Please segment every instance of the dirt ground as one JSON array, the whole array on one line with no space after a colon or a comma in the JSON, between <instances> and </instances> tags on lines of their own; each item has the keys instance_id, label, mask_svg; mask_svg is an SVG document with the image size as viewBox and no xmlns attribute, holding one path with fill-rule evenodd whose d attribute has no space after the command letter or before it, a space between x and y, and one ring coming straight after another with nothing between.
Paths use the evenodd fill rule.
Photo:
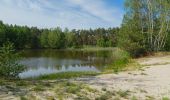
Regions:
<instances>
[{"instance_id":1,"label":"dirt ground","mask_svg":"<svg viewBox=\"0 0 170 100\"><path fill-rule=\"evenodd\" d=\"M130 95L138 100L161 100L164 98L170 98L170 56L166 56L162 57L155 57L143 58L137 59L137 62L140 62L138 63L144 67L141 69L136 71L122 72L118 74L106 74L95 77L87 78L77 79L77 81L81 81L85 83L91 85L89 86L94 87L99 90L103 88L106 88L107 90L114 91L120 91L118 90L125 91L131 91Z\"/></svg>"}]
</instances>

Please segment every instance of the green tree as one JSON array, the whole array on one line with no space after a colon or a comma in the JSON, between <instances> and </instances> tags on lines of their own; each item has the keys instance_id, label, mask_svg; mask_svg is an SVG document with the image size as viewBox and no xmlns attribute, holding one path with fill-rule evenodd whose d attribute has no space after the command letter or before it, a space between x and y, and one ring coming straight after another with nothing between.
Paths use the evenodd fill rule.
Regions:
<instances>
[{"instance_id":1,"label":"green tree","mask_svg":"<svg viewBox=\"0 0 170 100\"><path fill-rule=\"evenodd\" d=\"M74 40L75 42L75 34L73 32L65 31L64 30L65 35L66 43L65 42L66 47L74 47L75 45Z\"/></svg>"},{"instance_id":2,"label":"green tree","mask_svg":"<svg viewBox=\"0 0 170 100\"><path fill-rule=\"evenodd\" d=\"M43 48L48 48L49 47L48 42L48 37L49 31L48 30L44 30L41 34L40 37L40 41L42 49Z\"/></svg>"},{"instance_id":3,"label":"green tree","mask_svg":"<svg viewBox=\"0 0 170 100\"><path fill-rule=\"evenodd\" d=\"M141 22L141 16L140 12L141 8L141 0L126 0L125 5L125 6L127 10L126 11L126 15L125 13L124 17L120 31L118 35L118 47L119 47L127 51L132 55L130 56L139 56L144 53L145 53L145 34L142 33Z\"/></svg>"},{"instance_id":4,"label":"green tree","mask_svg":"<svg viewBox=\"0 0 170 100\"><path fill-rule=\"evenodd\" d=\"M0 21L0 46L2 46L2 45L5 41L6 40L5 31L5 26L4 26L2 21Z\"/></svg>"},{"instance_id":5,"label":"green tree","mask_svg":"<svg viewBox=\"0 0 170 100\"><path fill-rule=\"evenodd\" d=\"M129 51L133 54L136 55L144 53L144 51L150 52L155 51L160 51L164 49L166 42L168 34L169 27L170 21L170 12L169 14L170 6L170 1L168 0L126 0L125 5L126 9L126 13L123 21L122 26L120 33L120 37L118 42L120 45L120 46Z\"/></svg>"},{"instance_id":6,"label":"green tree","mask_svg":"<svg viewBox=\"0 0 170 100\"><path fill-rule=\"evenodd\" d=\"M48 35L48 43L49 47L55 49L55 48L58 49L66 47L65 46L65 36L60 28L59 27L55 29L50 31Z\"/></svg>"},{"instance_id":7,"label":"green tree","mask_svg":"<svg viewBox=\"0 0 170 100\"><path fill-rule=\"evenodd\" d=\"M105 39L103 38L97 40L97 45L100 47L105 47L106 46L105 41Z\"/></svg>"},{"instance_id":8,"label":"green tree","mask_svg":"<svg viewBox=\"0 0 170 100\"><path fill-rule=\"evenodd\" d=\"M18 78L19 76L18 77L19 73L22 73L20 72L24 71L24 66L20 65L18 62L19 56L15 51L13 48L13 44L12 44L8 42L7 43L3 45L0 49L0 76L7 78Z\"/></svg>"}]
</instances>

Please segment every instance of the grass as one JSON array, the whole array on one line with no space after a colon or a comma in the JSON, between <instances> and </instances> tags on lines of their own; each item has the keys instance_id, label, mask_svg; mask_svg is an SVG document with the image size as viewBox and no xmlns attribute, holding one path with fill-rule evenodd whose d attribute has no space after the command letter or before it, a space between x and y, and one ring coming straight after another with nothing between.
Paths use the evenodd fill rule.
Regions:
<instances>
[{"instance_id":1,"label":"grass","mask_svg":"<svg viewBox=\"0 0 170 100\"><path fill-rule=\"evenodd\" d=\"M106 50L114 50L116 48L114 47L102 47L94 46L90 46L84 45L84 46L77 48L68 48L64 50L71 50L84 51L98 51L101 50L99 51Z\"/></svg>"},{"instance_id":2,"label":"grass","mask_svg":"<svg viewBox=\"0 0 170 100\"><path fill-rule=\"evenodd\" d=\"M28 100L26 97L22 96L21 95L20 100Z\"/></svg>"},{"instance_id":3,"label":"grass","mask_svg":"<svg viewBox=\"0 0 170 100\"><path fill-rule=\"evenodd\" d=\"M29 83L23 80L19 80L21 81L16 81L16 85L19 86L28 86L29 84Z\"/></svg>"},{"instance_id":4,"label":"grass","mask_svg":"<svg viewBox=\"0 0 170 100\"><path fill-rule=\"evenodd\" d=\"M147 95L146 97L147 99L145 100L154 100L156 99L152 96Z\"/></svg>"},{"instance_id":5,"label":"grass","mask_svg":"<svg viewBox=\"0 0 170 100\"><path fill-rule=\"evenodd\" d=\"M65 87L65 92L69 93L76 94L81 91L82 87L82 85L81 84L77 84L69 82L67 82L62 86Z\"/></svg>"},{"instance_id":6,"label":"grass","mask_svg":"<svg viewBox=\"0 0 170 100\"><path fill-rule=\"evenodd\" d=\"M129 90L125 91L119 90L117 93L120 97L125 98L127 98L128 94L129 96L130 91Z\"/></svg>"},{"instance_id":7,"label":"grass","mask_svg":"<svg viewBox=\"0 0 170 100\"><path fill-rule=\"evenodd\" d=\"M137 97L134 96L130 99L133 100L138 100Z\"/></svg>"},{"instance_id":8,"label":"grass","mask_svg":"<svg viewBox=\"0 0 170 100\"><path fill-rule=\"evenodd\" d=\"M34 96L36 97L41 96L48 91L51 91L48 93L52 93L52 95L44 97L44 99L51 100L53 100L53 98L56 98L60 100L64 100L69 98L73 98L73 100L90 100L90 98L86 95L98 93L98 91L97 90L92 88L85 84L77 82L73 82L68 80L48 80L5 80L1 80L2 84L5 88L5 91L9 91L15 94L15 96L19 96L21 100L34 100L33 97ZM35 95L33 94L37 94L37 96ZM8 84L3 84L6 83Z\"/></svg>"},{"instance_id":9,"label":"grass","mask_svg":"<svg viewBox=\"0 0 170 100\"><path fill-rule=\"evenodd\" d=\"M65 81L66 82L59 83L54 89L55 92L58 97L62 100L64 100L68 98L66 97L74 98L74 100L90 100L87 96L88 93L94 93L98 91L96 90L91 88L87 85L80 83L76 83ZM71 97L74 95L76 97Z\"/></svg>"},{"instance_id":10,"label":"grass","mask_svg":"<svg viewBox=\"0 0 170 100\"><path fill-rule=\"evenodd\" d=\"M44 89L45 91L44 86L38 85L34 87L33 90L34 91L44 91Z\"/></svg>"},{"instance_id":11,"label":"grass","mask_svg":"<svg viewBox=\"0 0 170 100\"><path fill-rule=\"evenodd\" d=\"M102 91L107 91L107 89L106 88L102 88Z\"/></svg>"},{"instance_id":12,"label":"grass","mask_svg":"<svg viewBox=\"0 0 170 100\"><path fill-rule=\"evenodd\" d=\"M162 100L170 100L170 98L166 97L163 97Z\"/></svg>"},{"instance_id":13,"label":"grass","mask_svg":"<svg viewBox=\"0 0 170 100\"><path fill-rule=\"evenodd\" d=\"M3 85L5 85L5 81L2 79L0 79L0 86Z\"/></svg>"},{"instance_id":14,"label":"grass","mask_svg":"<svg viewBox=\"0 0 170 100\"><path fill-rule=\"evenodd\" d=\"M106 93L101 95L101 96L96 98L95 100L106 100L111 99L113 95L116 95L108 91Z\"/></svg>"},{"instance_id":15,"label":"grass","mask_svg":"<svg viewBox=\"0 0 170 100\"><path fill-rule=\"evenodd\" d=\"M123 50L116 48L118 49L115 49L112 55L113 61L114 62L110 65L108 65L108 66L104 71L104 73L108 73L112 72L113 73L117 73L121 71L125 71L124 70L128 68L126 67L133 65L131 64L135 64L133 60L131 58L129 53Z\"/></svg>"},{"instance_id":16,"label":"grass","mask_svg":"<svg viewBox=\"0 0 170 100\"><path fill-rule=\"evenodd\" d=\"M93 72L61 72L63 73L58 73L46 75L43 75L36 78L36 79L41 80L46 80L59 79L67 79L80 77L87 76L95 76L100 74L101 73Z\"/></svg>"}]
</instances>

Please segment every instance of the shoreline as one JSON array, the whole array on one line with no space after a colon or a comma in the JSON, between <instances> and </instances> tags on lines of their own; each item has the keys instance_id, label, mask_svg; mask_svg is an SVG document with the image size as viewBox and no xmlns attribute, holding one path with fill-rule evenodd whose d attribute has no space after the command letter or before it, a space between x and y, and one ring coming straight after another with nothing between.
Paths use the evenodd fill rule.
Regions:
<instances>
[{"instance_id":1,"label":"shoreline","mask_svg":"<svg viewBox=\"0 0 170 100\"><path fill-rule=\"evenodd\" d=\"M78 100L83 100L86 98L88 100L94 100L102 98L109 100L108 97L113 99L113 100L117 98L125 100L147 100L145 99L154 100L165 100L162 98L170 98L170 63L170 55L164 56L145 57L145 58L136 59L137 62L143 67L138 70L130 71L120 72L117 74L101 74L101 75L85 77L68 79L61 80L55 79L57 80L31 80L33 81L25 80L16 81L12 82L13 81L4 82L1 79L0 86L0 98L5 99L9 98L13 98L15 100L20 100L20 99L25 100L23 98L27 98L26 100L33 96L36 100L40 100L47 97L49 98L53 98L54 100L58 100L59 97L64 99L65 100L73 100L81 96L83 99L78 98L80 99ZM64 95L60 94L64 92ZM87 96L86 96L82 94L87 94ZM167 100L169 99L164 99Z\"/></svg>"}]
</instances>

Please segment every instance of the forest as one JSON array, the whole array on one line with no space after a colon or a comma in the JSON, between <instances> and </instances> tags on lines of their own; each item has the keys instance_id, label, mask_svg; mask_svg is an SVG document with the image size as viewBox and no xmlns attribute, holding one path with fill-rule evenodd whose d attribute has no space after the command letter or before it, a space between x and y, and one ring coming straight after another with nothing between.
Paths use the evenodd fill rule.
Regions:
<instances>
[{"instance_id":1,"label":"forest","mask_svg":"<svg viewBox=\"0 0 170 100\"><path fill-rule=\"evenodd\" d=\"M84 30L77 29L69 30L67 28L62 30L61 28L57 27L58 28L48 29L39 29L36 27L32 27L12 25L4 24L1 20L0 25L0 45L1 45L8 41L9 42L13 43L17 50L18 49L56 49L75 48L81 48L84 46L91 46L108 47L112 47L116 46L116 35L118 34L119 30L119 28L111 28L105 29L103 28Z\"/></svg>"}]
</instances>

